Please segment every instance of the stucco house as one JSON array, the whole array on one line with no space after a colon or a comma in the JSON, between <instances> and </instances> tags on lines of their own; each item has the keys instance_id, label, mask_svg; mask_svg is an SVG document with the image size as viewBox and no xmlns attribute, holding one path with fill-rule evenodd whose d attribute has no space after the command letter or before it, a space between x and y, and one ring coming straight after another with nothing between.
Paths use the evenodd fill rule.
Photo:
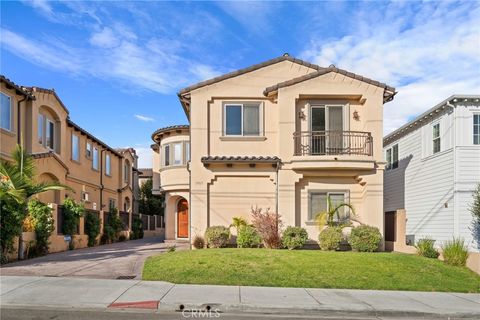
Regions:
<instances>
[{"instance_id":1,"label":"stucco house","mask_svg":"<svg viewBox=\"0 0 480 320\"><path fill-rule=\"evenodd\" d=\"M40 200L47 203L63 204L64 197L68 196L84 203L86 209L99 210L107 210L112 205L121 211L136 212L136 201L138 189L137 158L136 151L132 148L114 149L81 127L70 118L68 109L54 90L36 87L27 87L18 85L2 75L0 79L1 87L0 158L11 161L11 154L17 144L23 144L27 152L34 156L39 181L56 181L69 186L73 190L51 191L39 195Z\"/></svg>"},{"instance_id":2,"label":"stucco house","mask_svg":"<svg viewBox=\"0 0 480 320\"><path fill-rule=\"evenodd\" d=\"M217 225L230 226L233 217L241 216L250 221L251 206L258 206L280 214L285 226L301 226L307 229L310 239L317 240L318 229L314 222L314 215L327 207L327 195L335 202L345 201L354 205L358 220L384 231L383 196L383 176L385 165L382 147L383 105L394 98L395 88L333 66L323 67L285 55L196 84L181 90L178 96L190 124L159 129L152 136L154 143L154 191L166 195L166 238L173 240L185 239L189 241L196 235L202 235L207 227Z\"/></svg>"},{"instance_id":3,"label":"stucco house","mask_svg":"<svg viewBox=\"0 0 480 320\"><path fill-rule=\"evenodd\" d=\"M391 220L386 236L387 240L407 242L412 245L425 236L436 240L437 247L454 236L464 238L470 250L477 257L476 263L480 266L479 243L474 238L471 228L472 218L469 208L473 201L472 194L475 187L480 181L480 95L452 95L385 137L383 141L387 166L384 178L384 203L387 220ZM405 222L393 220L394 214L401 209L406 212L406 239L399 239L393 230L397 229L393 224Z\"/></svg>"}]
</instances>

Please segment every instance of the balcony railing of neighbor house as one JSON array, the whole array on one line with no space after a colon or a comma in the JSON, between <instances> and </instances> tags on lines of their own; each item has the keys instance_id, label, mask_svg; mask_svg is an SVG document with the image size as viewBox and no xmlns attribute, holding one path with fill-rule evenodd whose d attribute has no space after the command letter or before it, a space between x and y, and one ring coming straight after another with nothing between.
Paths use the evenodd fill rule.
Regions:
<instances>
[{"instance_id":1,"label":"balcony railing of neighbor house","mask_svg":"<svg viewBox=\"0 0 480 320\"><path fill-rule=\"evenodd\" d=\"M373 156L373 139L370 132L348 131L298 131L293 134L294 142L294 155L297 156L324 155L360 155Z\"/></svg>"}]
</instances>

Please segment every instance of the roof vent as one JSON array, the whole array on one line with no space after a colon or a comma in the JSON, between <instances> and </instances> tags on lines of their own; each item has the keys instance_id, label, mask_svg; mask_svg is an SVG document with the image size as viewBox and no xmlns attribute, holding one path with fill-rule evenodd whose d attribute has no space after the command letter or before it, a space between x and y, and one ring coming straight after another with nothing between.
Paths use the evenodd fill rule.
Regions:
<instances>
[{"instance_id":1,"label":"roof vent","mask_svg":"<svg viewBox=\"0 0 480 320\"><path fill-rule=\"evenodd\" d=\"M285 57L286 57L290 56L288 52L287 52L282 55Z\"/></svg>"}]
</instances>

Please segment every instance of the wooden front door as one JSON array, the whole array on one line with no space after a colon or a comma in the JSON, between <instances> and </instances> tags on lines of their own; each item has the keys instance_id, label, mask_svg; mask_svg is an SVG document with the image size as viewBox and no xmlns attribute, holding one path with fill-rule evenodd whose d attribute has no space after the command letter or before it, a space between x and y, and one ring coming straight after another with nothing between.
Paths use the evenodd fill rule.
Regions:
<instances>
[{"instance_id":1,"label":"wooden front door","mask_svg":"<svg viewBox=\"0 0 480 320\"><path fill-rule=\"evenodd\" d=\"M178 202L177 207L177 237L180 238L188 238L188 228L189 224L188 217L188 204L187 200L183 199L182 199Z\"/></svg>"}]
</instances>

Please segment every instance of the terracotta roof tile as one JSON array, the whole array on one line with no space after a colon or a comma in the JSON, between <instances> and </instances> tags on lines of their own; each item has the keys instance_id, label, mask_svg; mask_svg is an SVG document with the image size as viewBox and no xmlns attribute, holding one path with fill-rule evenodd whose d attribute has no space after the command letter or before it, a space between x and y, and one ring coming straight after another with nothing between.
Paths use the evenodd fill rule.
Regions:
<instances>
[{"instance_id":1,"label":"terracotta roof tile","mask_svg":"<svg viewBox=\"0 0 480 320\"><path fill-rule=\"evenodd\" d=\"M155 137L156 136L159 134L160 134L171 131L180 130L189 129L189 125L174 125L166 127L165 127L157 129L157 130L152 133L151 137L154 142L156 142Z\"/></svg>"},{"instance_id":2,"label":"terracotta roof tile","mask_svg":"<svg viewBox=\"0 0 480 320\"><path fill-rule=\"evenodd\" d=\"M0 75L0 82L4 82L5 83L12 88L15 89L16 93L19 94L23 95L29 99L34 100L35 98L29 91L27 88L20 86L15 83L3 75Z\"/></svg>"}]
</instances>

